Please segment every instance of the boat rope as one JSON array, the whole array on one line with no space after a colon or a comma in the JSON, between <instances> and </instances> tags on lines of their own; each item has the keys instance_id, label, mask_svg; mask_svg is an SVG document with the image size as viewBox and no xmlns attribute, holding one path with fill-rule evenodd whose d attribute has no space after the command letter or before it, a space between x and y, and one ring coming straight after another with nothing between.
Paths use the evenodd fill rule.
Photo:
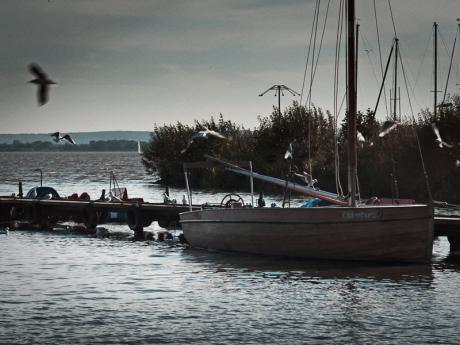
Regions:
<instances>
[{"instance_id":1,"label":"boat rope","mask_svg":"<svg viewBox=\"0 0 460 345\"><path fill-rule=\"evenodd\" d=\"M344 16L344 2L345 1L341 0L339 6L339 15L337 27L336 38L335 62L334 79L334 96L333 94L334 102L334 119L333 126L334 134L333 132L334 148L334 156L336 191L337 195L343 196L343 190L340 179L340 160L338 146L338 134L337 130L338 126L338 118L340 113L340 109L338 109L338 94L340 63L341 41L342 43ZM340 108L342 107L345 97L344 95Z\"/></svg>"},{"instance_id":2,"label":"boat rope","mask_svg":"<svg viewBox=\"0 0 460 345\"><path fill-rule=\"evenodd\" d=\"M413 127L417 143L418 150L420 158L426 186L429 200L432 204L433 201L432 194L428 175L425 164L423 154L419 137L416 126L416 122L410 97L409 90L408 82L407 78L406 71L403 60L399 54L399 58L401 62L401 67L403 74L409 105L413 124L412 128Z\"/></svg>"},{"instance_id":3,"label":"boat rope","mask_svg":"<svg viewBox=\"0 0 460 345\"><path fill-rule=\"evenodd\" d=\"M325 12L324 22L323 23L322 30L317 53L315 53L316 49L317 41L320 4L320 0L319 3L318 10L316 14L317 15L314 32L313 47L310 72L310 80L308 93L307 98L309 116L308 117L308 150L309 172L313 180L313 175L311 155L311 124L312 118L311 103L313 84L315 77L318 65L324 38L325 30L328 19L330 4L330 0L328 0Z\"/></svg>"},{"instance_id":4,"label":"boat rope","mask_svg":"<svg viewBox=\"0 0 460 345\"><path fill-rule=\"evenodd\" d=\"M457 27L459 28L457 28L454 41L451 55L449 67L447 76L445 88L443 97L442 104L445 104L446 97L448 86L450 76L451 72L454 54L456 45L457 37L458 36L457 34L460 29L460 26Z\"/></svg>"},{"instance_id":5,"label":"boat rope","mask_svg":"<svg viewBox=\"0 0 460 345\"><path fill-rule=\"evenodd\" d=\"M385 83L388 70L395 45L395 40L393 40L390 51L387 61L382 81L380 86L380 90L378 95L375 107L373 112L375 116L377 112L377 111L381 96L382 90L385 90ZM387 112L387 118L389 117Z\"/></svg>"},{"instance_id":6,"label":"boat rope","mask_svg":"<svg viewBox=\"0 0 460 345\"><path fill-rule=\"evenodd\" d=\"M315 59L315 54L313 51L312 61L311 76L309 90L308 94L307 99L310 104L311 100L311 99L313 84L315 77L318 65L324 38L325 30L328 18L329 11L330 5L330 0L328 0L328 1L325 12L325 18L323 24L321 36L319 44L318 51L316 55L316 61L314 61ZM316 43L317 28L316 26L315 29L315 43ZM317 18L316 25L317 27L319 19ZM314 51L315 49L315 45L314 46ZM318 14L319 16L319 12L318 10Z\"/></svg>"},{"instance_id":7,"label":"boat rope","mask_svg":"<svg viewBox=\"0 0 460 345\"><path fill-rule=\"evenodd\" d=\"M414 101L420 109L423 108L423 107L419 101L418 102L417 97L415 91L415 86L412 86L409 82L409 87ZM401 57L401 60L408 61L410 61L409 60L406 55L403 48L400 45L399 49L399 53ZM413 75L411 75L413 81L415 79ZM415 80L414 82L415 85ZM409 71L410 73L410 70Z\"/></svg>"},{"instance_id":8,"label":"boat rope","mask_svg":"<svg viewBox=\"0 0 460 345\"><path fill-rule=\"evenodd\" d=\"M380 67L381 71L382 81L384 78L384 74L383 63L381 47L379 30L377 13L376 6L376 1L374 0L373 1L374 17L375 21L377 37L378 46L379 54ZM385 104L386 113L387 117L389 113L388 110L388 106L387 101L386 90L387 89L383 88Z\"/></svg>"},{"instance_id":9,"label":"boat rope","mask_svg":"<svg viewBox=\"0 0 460 345\"><path fill-rule=\"evenodd\" d=\"M433 37L434 36L430 33L428 36L428 38L424 52L419 66L417 71L414 83L414 86L412 90L412 93L415 94L415 89L417 88L420 75L421 75L421 73L425 58L427 54L428 50L431 45ZM421 106L420 105L417 101L419 108L421 108Z\"/></svg>"},{"instance_id":10,"label":"boat rope","mask_svg":"<svg viewBox=\"0 0 460 345\"><path fill-rule=\"evenodd\" d=\"M360 29L359 34L365 47L364 51L366 52L366 55L369 61L369 65L370 65L373 76L377 83L377 85L380 85L380 81L379 80L375 69L374 64L371 57L371 53L373 53L373 49L371 47L362 30L361 31Z\"/></svg>"},{"instance_id":11,"label":"boat rope","mask_svg":"<svg viewBox=\"0 0 460 345\"><path fill-rule=\"evenodd\" d=\"M394 32L394 36L397 37L398 37L396 29L395 22L392 9L390 0L388 0L389 9L392 22Z\"/></svg>"},{"instance_id":12,"label":"boat rope","mask_svg":"<svg viewBox=\"0 0 460 345\"><path fill-rule=\"evenodd\" d=\"M310 72L310 78L309 89L306 103L309 105L307 106L308 112L308 157L309 173L312 179L313 179L312 161L311 156L311 126L312 117L311 104L311 91L313 84L313 80L314 72L313 72L315 57L316 44L317 32L319 18L319 14L320 0L318 0L318 10L316 14L316 21L313 36L314 34L313 45Z\"/></svg>"},{"instance_id":13,"label":"boat rope","mask_svg":"<svg viewBox=\"0 0 460 345\"><path fill-rule=\"evenodd\" d=\"M315 26L317 15L319 0L317 0L316 3L315 7L314 16L310 33L310 36L308 46L307 55L304 72L303 80L302 84L300 100L300 104L302 104L306 79L309 63L311 48L312 44L313 32Z\"/></svg>"}]
</instances>

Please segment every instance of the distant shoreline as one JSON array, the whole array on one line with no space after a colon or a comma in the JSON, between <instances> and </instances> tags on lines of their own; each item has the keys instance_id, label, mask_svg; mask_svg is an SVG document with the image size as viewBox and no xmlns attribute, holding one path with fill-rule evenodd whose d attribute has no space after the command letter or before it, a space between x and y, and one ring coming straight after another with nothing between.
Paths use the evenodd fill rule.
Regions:
<instances>
[{"instance_id":1,"label":"distant shoreline","mask_svg":"<svg viewBox=\"0 0 460 345\"><path fill-rule=\"evenodd\" d=\"M25 143L17 141L11 144L0 144L0 152L138 152L138 141L132 140L99 140L97 141L92 141L87 144L78 144L74 145L66 143L66 144L56 143L48 141L37 141L29 143ZM142 142L141 145L144 146L146 142Z\"/></svg>"}]
</instances>

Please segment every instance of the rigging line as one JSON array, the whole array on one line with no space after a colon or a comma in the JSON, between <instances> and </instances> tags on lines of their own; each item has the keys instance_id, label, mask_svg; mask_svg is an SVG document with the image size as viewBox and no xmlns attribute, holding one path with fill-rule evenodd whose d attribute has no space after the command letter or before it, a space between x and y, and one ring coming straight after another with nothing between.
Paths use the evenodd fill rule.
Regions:
<instances>
[{"instance_id":1,"label":"rigging line","mask_svg":"<svg viewBox=\"0 0 460 345\"><path fill-rule=\"evenodd\" d=\"M442 34L440 34L441 40L445 49L446 52L449 57L449 53L448 48L446 42L445 42L443 37ZM455 69L457 76L458 74L459 73L456 65L453 65L454 71Z\"/></svg>"},{"instance_id":2,"label":"rigging line","mask_svg":"<svg viewBox=\"0 0 460 345\"><path fill-rule=\"evenodd\" d=\"M421 62L418 69L414 83L414 90L417 86L421 71L426 55L431 44L431 40L433 39L433 35L430 33L424 52L422 57Z\"/></svg>"},{"instance_id":3,"label":"rigging line","mask_svg":"<svg viewBox=\"0 0 460 345\"><path fill-rule=\"evenodd\" d=\"M383 67L383 63L381 47L379 30L378 21L377 17L376 4L375 0L373 0L374 15L375 21L376 26L377 38L379 53L380 66L382 79L384 74ZM386 113L388 117L388 106L387 101L386 90L385 88L383 90L385 103Z\"/></svg>"},{"instance_id":4,"label":"rigging line","mask_svg":"<svg viewBox=\"0 0 460 345\"><path fill-rule=\"evenodd\" d=\"M334 111L335 125L337 128L337 121L339 115L337 109L338 87L338 78L340 70L340 55L342 38L343 28L343 16L344 1L342 0L340 2L338 23L336 35L336 41L335 60L334 83Z\"/></svg>"},{"instance_id":5,"label":"rigging line","mask_svg":"<svg viewBox=\"0 0 460 345\"><path fill-rule=\"evenodd\" d=\"M310 76L309 91L307 97L308 109L310 109L311 103L311 90L313 82L313 68L315 59L315 55L317 40L317 34L319 18L319 12L321 4L321 0L317 0L318 4L318 9L316 13L315 14L315 24L313 32L313 42L312 57L310 63L311 63L310 70Z\"/></svg>"},{"instance_id":6,"label":"rigging line","mask_svg":"<svg viewBox=\"0 0 460 345\"><path fill-rule=\"evenodd\" d=\"M449 55L449 50L445 41L441 33L439 35L441 39L441 41L443 44L443 46L448 57ZM457 66L453 65L454 70L456 70L457 75L458 73Z\"/></svg>"},{"instance_id":7,"label":"rigging line","mask_svg":"<svg viewBox=\"0 0 460 345\"><path fill-rule=\"evenodd\" d=\"M328 0L323 27L320 41L317 55L312 77L311 84L309 92L309 96L311 100L311 92L313 81L315 77L317 69L323 43L323 40L325 32L325 28L327 23L329 10L330 6L330 1L332 0Z\"/></svg>"},{"instance_id":8,"label":"rigging line","mask_svg":"<svg viewBox=\"0 0 460 345\"><path fill-rule=\"evenodd\" d=\"M340 159L338 150L337 131L337 125L339 113L337 105L338 97L338 78L340 70L340 56L342 36L343 30L344 4L344 0L341 0L339 4L339 16L337 24L336 39L336 43L334 73L334 106L333 129L334 133L333 137L334 143L334 161L335 173L336 193L341 196L343 196L343 191L340 180Z\"/></svg>"},{"instance_id":9,"label":"rigging line","mask_svg":"<svg viewBox=\"0 0 460 345\"><path fill-rule=\"evenodd\" d=\"M377 110L380 99L381 98L382 90L384 90L385 82L388 70L391 60L391 56L392 56L395 45L396 39L394 39L392 43L391 49L387 61L384 74L383 75L382 83L381 84L380 89L377 100L376 105L374 109L374 117L376 114Z\"/></svg>"},{"instance_id":10,"label":"rigging line","mask_svg":"<svg viewBox=\"0 0 460 345\"><path fill-rule=\"evenodd\" d=\"M409 82L409 87L411 87L412 97L413 97L415 102L419 108L423 108L422 107L421 103L417 100L417 97L415 91L415 86L413 87L412 88ZM405 54L402 50L400 45L399 49L399 53L401 57L401 62L403 56L406 61L409 59L407 59ZM413 76L412 77L413 79Z\"/></svg>"},{"instance_id":11,"label":"rigging line","mask_svg":"<svg viewBox=\"0 0 460 345\"><path fill-rule=\"evenodd\" d=\"M309 61L310 57L311 45L313 35L313 31L315 23L316 18L316 14L319 2L319 0L317 0L315 5L314 18L311 29L310 33L310 37L308 45L307 57L305 65L304 74L302 85L300 101L299 105L303 103L302 102L304 91L305 84L306 80L306 76L308 69Z\"/></svg>"},{"instance_id":12,"label":"rigging line","mask_svg":"<svg viewBox=\"0 0 460 345\"><path fill-rule=\"evenodd\" d=\"M388 0L388 4L391 18L394 32L394 36L396 40L398 39L397 30L396 32L395 22L394 18L391 4L390 0ZM393 76L393 80L395 86L396 85L397 79L397 70L396 68ZM394 93L394 101L396 104L396 98L397 98L396 94L397 90L395 88ZM391 102L391 93L390 95L390 104ZM395 110L395 117L396 115L396 108ZM398 48L398 45L396 45L396 48ZM395 60L396 62L397 58L397 56ZM395 61L395 65L396 67L396 63Z\"/></svg>"},{"instance_id":13,"label":"rigging line","mask_svg":"<svg viewBox=\"0 0 460 345\"><path fill-rule=\"evenodd\" d=\"M316 14L316 20L314 32L313 47L311 63L310 74L310 83L308 97L307 96L308 104L308 109L309 113L308 120L308 151L309 171L310 176L313 181L313 175L311 159L311 122L312 118L311 103L311 90L313 82L313 71L315 56L316 45L317 35L317 31L319 19L319 14L320 0L318 0L318 10Z\"/></svg>"},{"instance_id":14,"label":"rigging line","mask_svg":"<svg viewBox=\"0 0 460 345\"><path fill-rule=\"evenodd\" d=\"M454 66L459 65L460 65L460 59L459 61L460 54L460 50L459 48L456 59L456 64L454 64ZM454 69L456 74L457 80L457 81L460 80L460 78L458 70ZM458 30L456 34L459 36L460 36L460 24L458 24Z\"/></svg>"},{"instance_id":15,"label":"rigging line","mask_svg":"<svg viewBox=\"0 0 460 345\"><path fill-rule=\"evenodd\" d=\"M370 47L370 45L368 44L364 34L362 32L364 31L360 30L359 32L360 36L362 39L364 44L367 48L368 49L364 49L368 58L372 73L377 83L377 85L380 85L380 80L379 82L378 77L370 55L373 51Z\"/></svg>"},{"instance_id":16,"label":"rigging line","mask_svg":"<svg viewBox=\"0 0 460 345\"><path fill-rule=\"evenodd\" d=\"M447 92L450 75L452 67L452 65L455 49L457 39L457 35L456 33L453 45L451 57L448 72L446 82L446 84L443 97L442 103L444 105Z\"/></svg>"},{"instance_id":17,"label":"rigging line","mask_svg":"<svg viewBox=\"0 0 460 345\"><path fill-rule=\"evenodd\" d=\"M391 18L394 32L394 36L396 37L398 36L397 33L396 29L395 24L393 13L390 0L388 0L388 2Z\"/></svg>"},{"instance_id":18,"label":"rigging line","mask_svg":"<svg viewBox=\"0 0 460 345\"><path fill-rule=\"evenodd\" d=\"M413 124L413 128L415 133L418 149L425 181L426 186L429 199L432 204L433 200L429 181L429 177L426 168L423 156L423 154L419 137L415 124L416 124L416 122L413 111L412 104L410 98L407 78L404 64L400 55L399 57L401 62L401 67L402 69L405 82L406 90L408 98L410 108Z\"/></svg>"}]
</instances>

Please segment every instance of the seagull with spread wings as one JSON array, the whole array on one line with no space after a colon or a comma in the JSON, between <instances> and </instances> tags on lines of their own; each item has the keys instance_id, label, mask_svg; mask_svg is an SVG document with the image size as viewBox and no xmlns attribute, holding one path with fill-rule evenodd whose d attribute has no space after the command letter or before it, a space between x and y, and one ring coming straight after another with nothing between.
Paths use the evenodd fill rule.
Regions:
<instances>
[{"instance_id":1,"label":"seagull with spread wings","mask_svg":"<svg viewBox=\"0 0 460 345\"><path fill-rule=\"evenodd\" d=\"M30 73L34 75L35 79L30 80L29 83L32 83L38 85L38 89L37 96L39 105L41 106L47 103L49 98L49 85L56 84L53 80L49 79L47 75L41 68L41 67L34 63L29 65L29 69Z\"/></svg>"},{"instance_id":2,"label":"seagull with spread wings","mask_svg":"<svg viewBox=\"0 0 460 345\"><path fill-rule=\"evenodd\" d=\"M395 121L388 120L383 123L381 127L381 131L379 133L379 137L381 137L381 138L385 136L396 128L399 123Z\"/></svg>"},{"instance_id":3,"label":"seagull with spread wings","mask_svg":"<svg viewBox=\"0 0 460 345\"><path fill-rule=\"evenodd\" d=\"M76 144L75 140L68 134L63 134L62 136L60 132L56 132L49 135L53 137L53 142L54 140L57 144L58 143L65 140L71 144L75 145Z\"/></svg>"},{"instance_id":4,"label":"seagull with spread wings","mask_svg":"<svg viewBox=\"0 0 460 345\"><path fill-rule=\"evenodd\" d=\"M450 148L454 147L453 146L453 145L447 143L441 138L439 130L434 122L431 125L434 133L436 137L435 142L439 144L437 145L441 148L445 147Z\"/></svg>"},{"instance_id":5,"label":"seagull with spread wings","mask_svg":"<svg viewBox=\"0 0 460 345\"><path fill-rule=\"evenodd\" d=\"M187 146L187 147L182 150L181 149L181 154L184 154L190 147L195 141L199 141L202 140L207 139L210 137L214 137L220 139L227 139L226 137L218 132L211 130L204 126L204 130L199 131L193 134Z\"/></svg>"}]
</instances>

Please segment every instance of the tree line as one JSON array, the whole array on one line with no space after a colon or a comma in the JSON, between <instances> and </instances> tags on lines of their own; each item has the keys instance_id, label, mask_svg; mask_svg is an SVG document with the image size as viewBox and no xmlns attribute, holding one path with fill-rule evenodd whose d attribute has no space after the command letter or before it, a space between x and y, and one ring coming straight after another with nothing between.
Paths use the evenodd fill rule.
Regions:
<instances>
[{"instance_id":1,"label":"tree line","mask_svg":"<svg viewBox=\"0 0 460 345\"><path fill-rule=\"evenodd\" d=\"M294 173L310 173L319 181L317 187L330 191L336 191L335 144L337 140L339 163L338 175L346 193L347 176L346 120L342 121L335 130L333 114L316 107L309 109L295 102L281 113L276 109L268 116L258 118L258 125L252 130L219 116L216 120L213 116L209 120L195 121L195 125L185 125L179 122L171 125L155 126L150 139L143 152L143 163L148 173L157 173L164 184L171 186L184 186L185 182L182 164L186 162L202 161L205 153L228 161L239 162L252 161L254 171L264 174L281 178L297 179ZM362 197L390 197L411 198L421 201L427 201L431 190L433 199L460 203L460 96L452 96L448 107L440 108L436 116L428 110L421 111L416 118L406 117L400 119L395 129L383 137L378 136L382 125L371 110L361 111L357 114L357 128L366 140L358 146L358 167L359 189ZM218 188L226 190L248 189L248 178L217 168L191 171L189 179L194 188ZM195 140L185 152L193 134L205 128L212 129L226 136L226 141L211 136L206 140ZM271 191L280 189L256 180L256 191ZM438 129L448 147L437 142L433 127L433 122ZM293 160L285 160L283 155L291 142L293 149Z\"/></svg>"}]
</instances>

